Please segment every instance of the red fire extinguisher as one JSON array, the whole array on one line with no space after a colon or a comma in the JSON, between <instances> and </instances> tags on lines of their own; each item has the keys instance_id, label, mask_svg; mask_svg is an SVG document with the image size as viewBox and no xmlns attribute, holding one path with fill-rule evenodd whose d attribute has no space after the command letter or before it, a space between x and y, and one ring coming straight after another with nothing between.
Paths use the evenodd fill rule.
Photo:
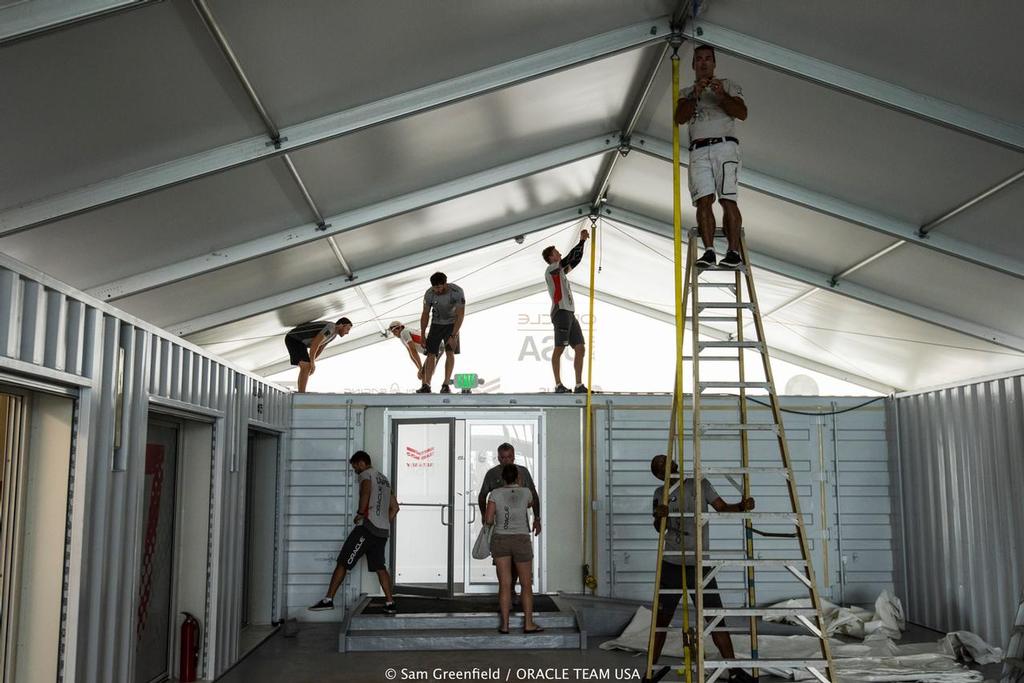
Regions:
<instances>
[{"instance_id":1,"label":"red fire extinguisher","mask_svg":"<svg viewBox=\"0 0 1024 683\"><path fill-rule=\"evenodd\" d=\"M191 614L183 612L185 619L180 628L179 682L184 683L190 683L197 680L197 674L199 658L200 628L199 621Z\"/></svg>"}]
</instances>

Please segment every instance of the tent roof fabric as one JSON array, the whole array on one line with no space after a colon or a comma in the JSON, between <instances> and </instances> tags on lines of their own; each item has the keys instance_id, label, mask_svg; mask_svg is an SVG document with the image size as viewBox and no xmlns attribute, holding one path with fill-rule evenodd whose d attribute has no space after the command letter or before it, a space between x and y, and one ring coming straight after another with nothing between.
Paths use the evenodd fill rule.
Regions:
<instances>
[{"instance_id":1,"label":"tent roof fabric","mask_svg":"<svg viewBox=\"0 0 1024 683\"><path fill-rule=\"evenodd\" d=\"M416 318L428 275L438 269L472 284L474 301L486 306L541 292L538 245L570 242L612 167L600 226L605 264L596 289L608 300L634 301L650 315L672 312L671 243L663 234L672 217L670 69L662 57L671 14L691 5L664 0L531 3L467 0L443 3L249 3L238 0L205 1L281 139L275 149L266 125L198 12L191 3L146 3L52 32L40 17L39 33L0 46L0 78L6 85L0 116L10 134L0 175L0 250L259 373L274 374L286 359L278 336L299 321L345 314L362 323L334 353L370 342L381 321ZM1014 29L1024 22L1024 6L977 7L952 0L867 7L834 0L775 3L705 0L684 29L717 45L717 73L741 83L750 114L738 127L743 156L740 202L772 348L906 391L1024 367L1024 319L1014 314L1024 293L1024 241L1019 226L1024 200L1024 75L1018 67ZM691 80L689 39L680 50L683 82ZM5 25L0 12L0 41L27 29ZM684 196L683 224L694 225L695 213ZM619 133L633 121L632 135L620 151Z\"/></svg>"}]
</instances>

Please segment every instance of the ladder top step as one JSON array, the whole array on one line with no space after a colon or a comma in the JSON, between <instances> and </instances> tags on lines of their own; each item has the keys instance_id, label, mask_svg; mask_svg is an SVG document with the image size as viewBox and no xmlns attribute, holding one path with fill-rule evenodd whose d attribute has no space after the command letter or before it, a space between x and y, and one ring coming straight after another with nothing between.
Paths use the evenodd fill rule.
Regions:
<instances>
[{"instance_id":1,"label":"ladder top step","mask_svg":"<svg viewBox=\"0 0 1024 683\"><path fill-rule=\"evenodd\" d=\"M742 264L740 267L736 268L725 267L720 265L711 266L709 267L700 269L700 272L746 272L746 264Z\"/></svg>"},{"instance_id":2,"label":"ladder top step","mask_svg":"<svg viewBox=\"0 0 1024 683\"><path fill-rule=\"evenodd\" d=\"M706 608L702 611L705 617L712 616L719 616L726 617L733 616L776 617L799 616L817 616L816 610L812 607L806 608L773 608L769 607L755 608L744 608L737 607L733 608Z\"/></svg>"},{"instance_id":3,"label":"ladder top step","mask_svg":"<svg viewBox=\"0 0 1024 683\"><path fill-rule=\"evenodd\" d=\"M765 382L741 382L737 380L731 381L714 381L700 382L699 385L700 390L711 388L724 388L763 389L768 390L772 387L771 383Z\"/></svg>"}]
</instances>

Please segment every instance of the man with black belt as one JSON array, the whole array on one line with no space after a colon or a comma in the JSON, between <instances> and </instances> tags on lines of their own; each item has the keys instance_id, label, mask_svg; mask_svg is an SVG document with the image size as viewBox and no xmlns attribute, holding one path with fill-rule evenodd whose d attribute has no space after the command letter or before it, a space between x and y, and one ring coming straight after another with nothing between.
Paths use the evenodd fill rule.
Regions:
<instances>
[{"instance_id":1,"label":"man with black belt","mask_svg":"<svg viewBox=\"0 0 1024 683\"><path fill-rule=\"evenodd\" d=\"M738 191L738 175L741 164L739 141L735 134L735 119L746 120L747 110L740 85L730 80L715 78L715 54L713 46L701 45L695 48L692 63L696 76L695 84L684 89L676 106L674 118L676 125L689 124L689 187L692 200L697 212L697 221L705 252L697 261L697 267L703 269L716 265L714 246L715 216L712 208L716 194L724 210L723 225L729 248L720 265L735 269L743 265L740 249L740 234L742 219L737 203Z\"/></svg>"},{"instance_id":2,"label":"man with black belt","mask_svg":"<svg viewBox=\"0 0 1024 683\"><path fill-rule=\"evenodd\" d=\"M585 243L589 236L588 230L581 230L579 241L564 258L554 245L545 248L542 253L542 257L547 265L545 272L545 280L552 303L550 316L554 329L554 346L552 354L552 366L555 382L555 393L568 393L572 391L563 385L560 378L560 361L565 346L572 346L574 351L575 393L587 393L587 388L582 382L582 374L585 349L585 342L581 327L575 315L574 303L569 281L566 276L579 264L583 256Z\"/></svg>"},{"instance_id":3,"label":"man with black belt","mask_svg":"<svg viewBox=\"0 0 1024 683\"><path fill-rule=\"evenodd\" d=\"M376 573L385 597L385 611L391 615L397 612L393 597L391 577L386 567L385 550L392 522L401 508L392 491L390 483L384 475L372 468L371 458L366 452L359 450L350 457L350 466L358 474L359 488L358 511L354 520L355 526L347 538L336 560L336 565L325 598L307 609L311 611L334 610L333 598L348 572L352 570L362 556L366 556L368 569Z\"/></svg>"},{"instance_id":4,"label":"man with black belt","mask_svg":"<svg viewBox=\"0 0 1024 683\"><path fill-rule=\"evenodd\" d=\"M668 505L663 505L663 485L657 486L653 494L653 526L660 531L661 519L667 517L660 583L661 589L681 589L683 567L685 563L687 589L694 590L696 583L695 571L696 525L694 516L680 518L679 513L694 515L696 499L694 478L686 478L680 481L677 463L673 462ZM740 512L754 510L754 498L745 498L734 504L725 503L707 478L701 481L702 505L704 513L710 505L716 512ZM663 628L670 626L681 594L660 594L656 625ZM727 631L713 631L712 638L723 659L735 659L731 637ZM716 581L713 577L706 586L703 604L705 608L719 608L723 606ZM665 481L666 455L656 455L650 463L652 474L661 481ZM728 680L734 683L751 683L754 679L742 669L730 669ZM664 630L655 633L653 662L658 662L666 637ZM702 539L702 551L707 554L709 548L709 533L705 530ZM657 681L669 671L670 667L663 667L653 675L652 680ZM684 564L683 552L689 554Z\"/></svg>"},{"instance_id":5,"label":"man with black belt","mask_svg":"<svg viewBox=\"0 0 1024 683\"><path fill-rule=\"evenodd\" d=\"M459 334L465 315L465 295L460 287L447 281L447 276L440 271L432 275L430 279L431 287L425 292L420 329L427 329L428 321L431 322L426 341L426 360L423 368L422 385L416 393L431 393L430 382L443 345L446 356L444 381L440 393L450 393L449 383L454 369L455 355L459 353L460 347ZM431 310L434 316L431 321Z\"/></svg>"},{"instance_id":6,"label":"man with black belt","mask_svg":"<svg viewBox=\"0 0 1024 683\"><path fill-rule=\"evenodd\" d=\"M314 321L301 324L289 331L285 337L285 342L289 355L291 364L299 366L298 392L305 392L309 376L314 373L316 360L330 341L337 337L345 336L352 329L352 323L348 318L342 317L334 323L322 321Z\"/></svg>"},{"instance_id":7,"label":"man with black belt","mask_svg":"<svg viewBox=\"0 0 1024 683\"><path fill-rule=\"evenodd\" d=\"M498 446L497 451L498 464L487 471L484 477L478 496L478 503L482 518L485 514L489 495L494 491L503 487L505 483L502 477L502 470L506 465L515 464L515 451L513 446L506 442ZM533 512L533 520L532 529L535 536L541 534L540 498L530 471L524 466L516 464L519 474L519 484L530 491L532 495L531 507ZM514 562L512 568L512 591L515 596L515 584L518 579Z\"/></svg>"}]
</instances>

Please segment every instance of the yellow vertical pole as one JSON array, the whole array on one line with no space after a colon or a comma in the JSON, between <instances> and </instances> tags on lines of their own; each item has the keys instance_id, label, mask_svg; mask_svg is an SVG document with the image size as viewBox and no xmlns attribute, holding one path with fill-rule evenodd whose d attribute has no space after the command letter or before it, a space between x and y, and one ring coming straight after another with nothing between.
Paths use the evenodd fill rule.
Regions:
<instances>
[{"instance_id":1,"label":"yellow vertical pole","mask_svg":"<svg viewBox=\"0 0 1024 683\"><path fill-rule=\"evenodd\" d=\"M594 491L592 415L593 349L593 341L595 321L594 314L596 263L597 221L596 216L591 216L591 234L588 327L587 356L587 388L585 412L584 477L585 498L584 521L584 559L587 555L586 550L589 542L590 558L589 571L585 581L592 594L597 588L597 569L596 516Z\"/></svg>"},{"instance_id":2,"label":"yellow vertical pole","mask_svg":"<svg viewBox=\"0 0 1024 683\"><path fill-rule=\"evenodd\" d=\"M676 41L671 58L672 74L672 96L671 100L673 123L672 127L673 169L673 213L674 283L676 330L676 364L675 397L676 451L680 457L679 477L684 477L683 458L684 425L683 412L683 364L685 321L683 289L683 276L686 265L683 258L682 241L680 150L680 138L679 127L675 122L675 108L679 99L679 70L678 41ZM686 557L684 552L682 559L682 587L683 625L684 633L689 627L689 597L685 571ZM685 680L689 683L692 679L692 652L693 643L684 637L684 660ZM666 464L666 478L671 478L671 458ZM682 500L682 486L679 487L680 513L683 509ZM696 633L701 631L699 623ZM681 517L680 525L685 521Z\"/></svg>"}]
</instances>

